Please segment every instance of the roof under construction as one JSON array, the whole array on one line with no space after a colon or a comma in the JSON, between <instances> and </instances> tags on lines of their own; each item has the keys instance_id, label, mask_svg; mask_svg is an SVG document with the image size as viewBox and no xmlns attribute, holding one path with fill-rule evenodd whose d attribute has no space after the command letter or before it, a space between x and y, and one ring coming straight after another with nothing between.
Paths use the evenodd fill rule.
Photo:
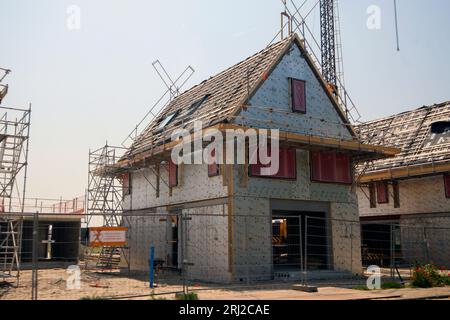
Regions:
<instances>
[{"instance_id":1,"label":"roof under construction","mask_svg":"<svg viewBox=\"0 0 450 320\"><path fill-rule=\"evenodd\" d=\"M430 106L426 106L410 111L402 113L385 118L371 121L357 127L362 142L375 145L382 145L395 147L402 150L397 156L380 160L374 161L373 165L366 172L366 180L371 179L375 180L389 177L391 178L414 175L437 173L437 172L448 171L447 164L450 160L450 101Z\"/></svg>"},{"instance_id":2,"label":"roof under construction","mask_svg":"<svg viewBox=\"0 0 450 320\"><path fill-rule=\"evenodd\" d=\"M258 53L195 86L174 98L135 140L131 147L119 163L124 166L139 162L171 149L177 142L171 141L171 135L177 129L184 129L192 133L195 121L202 121L203 128L232 124L234 118L242 108L245 108L250 98L263 82L267 79L286 53L295 45L299 47L302 54L332 103L343 123L352 135L352 140L324 139L328 137L320 137L317 142L319 147L328 147L346 149L346 142L349 150L355 150L371 158L391 156L399 151L391 148L384 149L379 146L372 146L362 145L354 132L353 128L329 87L304 46L298 35L294 34L282 40L267 47ZM289 140L299 140L302 145L306 143L313 146L315 140L308 135L297 135Z\"/></svg>"},{"instance_id":3,"label":"roof under construction","mask_svg":"<svg viewBox=\"0 0 450 320\"><path fill-rule=\"evenodd\" d=\"M305 55L309 58L305 50L301 45L298 36L293 35L273 44L256 54L191 88L178 96L167 105L158 116L143 132L136 140L129 151L128 156L134 156L170 141L171 134L175 129L182 128L189 130L193 128L193 121L202 121L205 128L223 122L235 112L237 108L243 105L257 86L266 78L293 42L297 41ZM340 107L336 104L339 113L345 122L348 121ZM322 82L321 74L317 74Z\"/></svg>"}]
</instances>

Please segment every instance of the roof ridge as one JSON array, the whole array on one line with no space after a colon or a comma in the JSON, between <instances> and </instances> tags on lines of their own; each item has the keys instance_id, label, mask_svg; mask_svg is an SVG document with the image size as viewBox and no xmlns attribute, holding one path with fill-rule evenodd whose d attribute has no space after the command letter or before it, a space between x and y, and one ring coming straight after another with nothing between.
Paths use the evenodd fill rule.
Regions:
<instances>
[{"instance_id":1,"label":"roof ridge","mask_svg":"<svg viewBox=\"0 0 450 320\"><path fill-rule=\"evenodd\" d=\"M243 64L248 62L253 59L255 59L261 55L277 46L280 46L286 42L288 42L293 38L291 37L287 37L277 42L270 44L263 49L258 52L251 55L219 72L213 75L188 89L180 94L180 96L192 90L197 87L204 85L207 82L219 77L239 67Z\"/></svg>"},{"instance_id":2,"label":"roof ridge","mask_svg":"<svg viewBox=\"0 0 450 320\"><path fill-rule=\"evenodd\" d=\"M429 108L427 109L437 108L445 106L450 105L450 100L449 100L431 105L424 105L420 107L417 107L411 110L408 110L391 115L383 117L370 120L357 125L355 126L359 127L365 125L372 124L389 120L390 119L395 118L401 115L405 115L419 111L419 110Z\"/></svg>"}]
</instances>

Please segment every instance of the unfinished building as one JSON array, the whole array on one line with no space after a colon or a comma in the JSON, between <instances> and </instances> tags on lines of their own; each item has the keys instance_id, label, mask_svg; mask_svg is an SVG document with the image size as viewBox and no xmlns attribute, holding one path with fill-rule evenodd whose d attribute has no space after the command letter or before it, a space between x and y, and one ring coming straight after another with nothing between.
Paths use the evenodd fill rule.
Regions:
<instances>
[{"instance_id":1,"label":"unfinished building","mask_svg":"<svg viewBox=\"0 0 450 320\"><path fill-rule=\"evenodd\" d=\"M384 235L370 241L367 249L380 256L390 251L389 246L394 246L398 256L402 257L401 263L432 262L440 266L450 266L450 152L450 101L434 105L428 106L366 123L358 127L362 140L366 143L395 146L401 149L401 153L392 158L374 161L361 177L361 187L358 191L360 214L363 226L363 239L375 234ZM392 238L389 223L395 226L394 238Z\"/></svg>"},{"instance_id":2,"label":"unfinished building","mask_svg":"<svg viewBox=\"0 0 450 320\"><path fill-rule=\"evenodd\" d=\"M182 270L186 278L206 281L223 282L272 279L278 275L293 273L305 270L339 271L356 274L361 273L361 260L358 207L353 176L355 162L395 155L398 149L363 144L359 141L344 111L337 101L336 92L324 79L298 36L294 34L175 97L136 140L116 167L124 182L124 195L123 208L129 230L130 271L146 272L149 267L149 252L151 247L155 247L155 259L164 267ZM171 149L179 142L171 141L171 135L176 129L183 128L193 134L193 124L200 119L205 128L215 128L223 133L228 129L280 129L280 167L277 174L268 177L261 174L261 164L174 164L171 159Z\"/></svg>"}]
</instances>

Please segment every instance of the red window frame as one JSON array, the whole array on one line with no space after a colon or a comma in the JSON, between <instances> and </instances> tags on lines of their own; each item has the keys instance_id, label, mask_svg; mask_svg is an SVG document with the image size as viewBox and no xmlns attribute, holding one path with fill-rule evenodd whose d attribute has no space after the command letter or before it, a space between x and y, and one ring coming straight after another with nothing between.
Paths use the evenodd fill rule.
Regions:
<instances>
[{"instance_id":1,"label":"red window frame","mask_svg":"<svg viewBox=\"0 0 450 320\"><path fill-rule=\"evenodd\" d=\"M279 151L279 169L277 173L273 175L261 175L261 169L270 167L270 165L264 165L260 163L259 154L259 149L258 152L258 157L257 164L250 164L250 176L257 177L278 179L293 180L297 180L296 149L290 148L286 148L280 147ZM271 156L271 149L269 146L268 151L268 156Z\"/></svg>"},{"instance_id":2,"label":"red window frame","mask_svg":"<svg viewBox=\"0 0 450 320\"><path fill-rule=\"evenodd\" d=\"M290 80L290 85L291 101L292 111L297 113L301 113L305 114L307 110L306 107L306 81L292 78Z\"/></svg>"},{"instance_id":3,"label":"red window frame","mask_svg":"<svg viewBox=\"0 0 450 320\"><path fill-rule=\"evenodd\" d=\"M311 180L315 182L331 183L335 183L351 185L353 182L353 177L351 167L351 156L346 154L333 152L311 152Z\"/></svg>"},{"instance_id":4,"label":"red window frame","mask_svg":"<svg viewBox=\"0 0 450 320\"><path fill-rule=\"evenodd\" d=\"M450 198L450 174L446 174L448 175L444 175L444 182L445 194L446 198Z\"/></svg>"},{"instance_id":5,"label":"red window frame","mask_svg":"<svg viewBox=\"0 0 450 320\"><path fill-rule=\"evenodd\" d=\"M213 164L209 164L208 167L208 176L210 177L214 177L219 175L220 173L219 165L217 163L217 159L215 159L215 149L213 149L211 153L211 155L214 159L215 162Z\"/></svg>"},{"instance_id":6,"label":"red window frame","mask_svg":"<svg viewBox=\"0 0 450 320\"><path fill-rule=\"evenodd\" d=\"M389 203L389 197L388 186L387 182L377 182L376 184L377 202L379 204L385 204Z\"/></svg>"},{"instance_id":7,"label":"red window frame","mask_svg":"<svg viewBox=\"0 0 450 320\"><path fill-rule=\"evenodd\" d=\"M169 163L169 187L172 188L177 186L178 184L178 167L170 158Z\"/></svg>"}]
</instances>

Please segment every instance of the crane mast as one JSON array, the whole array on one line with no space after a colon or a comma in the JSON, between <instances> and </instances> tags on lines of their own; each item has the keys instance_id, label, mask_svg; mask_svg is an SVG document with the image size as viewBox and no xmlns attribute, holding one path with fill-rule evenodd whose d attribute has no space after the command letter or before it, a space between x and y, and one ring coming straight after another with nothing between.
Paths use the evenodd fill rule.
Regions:
<instances>
[{"instance_id":1,"label":"crane mast","mask_svg":"<svg viewBox=\"0 0 450 320\"><path fill-rule=\"evenodd\" d=\"M328 83L333 91L336 93L338 84L336 60L336 40L335 17L335 0L320 0L320 16L321 38L321 53L322 73L324 78Z\"/></svg>"}]
</instances>

